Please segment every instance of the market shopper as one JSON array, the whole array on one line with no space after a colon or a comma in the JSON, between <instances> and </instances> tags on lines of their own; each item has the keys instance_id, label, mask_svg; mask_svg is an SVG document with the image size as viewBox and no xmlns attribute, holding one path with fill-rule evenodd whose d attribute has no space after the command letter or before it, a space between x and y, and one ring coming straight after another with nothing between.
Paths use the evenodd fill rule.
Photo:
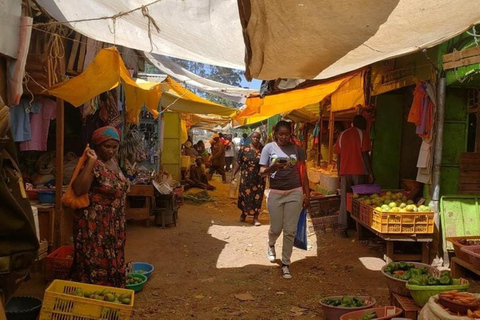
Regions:
<instances>
[{"instance_id":1,"label":"market shopper","mask_svg":"<svg viewBox=\"0 0 480 320\"><path fill-rule=\"evenodd\" d=\"M223 144L220 140L220 136L218 134L214 134L212 138L211 144L211 148L212 152L210 159L211 164L208 175L209 180L211 180L215 172L219 173L222 177L223 183L226 183L225 164L225 148Z\"/></svg>"},{"instance_id":2,"label":"market shopper","mask_svg":"<svg viewBox=\"0 0 480 320\"><path fill-rule=\"evenodd\" d=\"M305 164L306 156L304 150L293 143L291 125L288 121L281 121L276 124L274 132L274 142L269 143L262 149L260 163L261 167L260 172L269 177L270 187L267 194L267 205L270 215L270 228L268 234L268 249L267 254L270 261L274 262L276 258L275 243L283 230L282 267L283 278L291 278L290 267L290 259L292 254L294 239L300 214L303 206L308 208L309 204L309 194L308 179L306 173Z\"/></svg>"},{"instance_id":3,"label":"market shopper","mask_svg":"<svg viewBox=\"0 0 480 320\"><path fill-rule=\"evenodd\" d=\"M347 229L348 223L348 217L346 209L346 194L352 191L352 185L362 184L366 182L372 183L374 179L369 152L371 151L371 146L369 138L365 131L367 127L367 121L362 115L356 115L353 119L352 127L342 132L339 136L335 145L335 152L337 155L337 164L338 174L340 178L341 190L341 201L338 222L340 230L340 234L345 237L348 237Z\"/></svg>"},{"instance_id":4,"label":"market shopper","mask_svg":"<svg viewBox=\"0 0 480 320\"><path fill-rule=\"evenodd\" d=\"M119 147L120 139L118 131L113 127L106 126L98 129L93 133L92 142L94 149L86 148L87 161L72 185L73 190L77 196L88 194L89 198L89 205L86 209L77 210L74 217L74 247L73 280L93 284L119 287L125 287L126 277L126 269L124 253L126 236L124 207L126 195L129 188L129 182L122 173L116 160L116 155Z\"/></svg>"},{"instance_id":5,"label":"market shopper","mask_svg":"<svg viewBox=\"0 0 480 320\"><path fill-rule=\"evenodd\" d=\"M232 137L227 137L226 139L225 154L225 158L226 166L225 168L227 172L230 172L231 169L232 171L232 167L235 154L233 141L232 143L231 138Z\"/></svg>"},{"instance_id":6,"label":"market shopper","mask_svg":"<svg viewBox=\"0 0 480 320\"><path fill-rule=\"evenodd\" d=\"M237 157L237 161L233 173L234 178L240 170L240 180L238 202L237 206L241 211L240 221L245 222L247 215L253 216L253 222L256 227L261 225L258 219L261 209L265 187L265 177L260 174L260 167L259 163L261 154L263 147L260 142L261 134L255 131L251 136L251 143L249 146L241 147Z\"/></svg>"}]
</instances>

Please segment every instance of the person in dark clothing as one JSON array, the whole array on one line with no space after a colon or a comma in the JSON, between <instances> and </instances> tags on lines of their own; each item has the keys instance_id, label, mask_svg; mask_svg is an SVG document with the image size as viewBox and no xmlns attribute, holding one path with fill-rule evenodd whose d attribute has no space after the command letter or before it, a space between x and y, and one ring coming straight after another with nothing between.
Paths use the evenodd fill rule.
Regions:
<instances>
[{"instance_id":1,"label":"person in dark clothing","mask_svg":"<svg viewBox=\"0 0 480 320\"><path fill-rule=\"evenodd\" d=\"M240 170L240 181L238 201L238 207L241 211L240 221L245 222L247 216L253 216L253 222L256 227L261 225L258 219L261 210L265 187L266 182L265 177L260 175L260 167L259 163L261 152L263 147L260 141L260 133L254 132L251 136L252 143L248 146L242 147L239 152L233 175L234 178Z\"/></svg>"},{"instance_id":2,"label":"person in dark clothing","mask_svg":"<svg viewBox=\"0 0 480 320\"><path fill-rule=\"evenodd\" d=\"M189 172L189 177L183 181L182 181L185 186L186 191L191 188L199 188L207 190L215 190L215 187L209 184L207 176L202 165L203 161L202 157L197 157L195 164L190 167Z\"/></svg>"},{"instance_id":3,"label":"person in dark clothing","mask_svg":"<svg viewBox=\"0 0 480 320\"><path fill-rule=\"evenodd\" d=\"M226 183L225 164L225 148L223 144L220 140L219 134L215 134L212 139L213 141L211 149L212 149L211 162L211 166L208 175L209 180L211 180L215 172L219 173L222 177L223 183Z\"/></svg>"}]
</instances>

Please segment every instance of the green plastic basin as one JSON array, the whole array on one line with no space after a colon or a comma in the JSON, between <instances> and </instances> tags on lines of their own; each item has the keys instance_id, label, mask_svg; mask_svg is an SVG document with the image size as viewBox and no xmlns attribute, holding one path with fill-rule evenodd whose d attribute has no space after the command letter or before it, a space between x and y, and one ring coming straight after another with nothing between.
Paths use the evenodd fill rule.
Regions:
<instances>
[{"instance_id":1,"label":"green plastic basin","mask_svg":"<svg viewBox=\"0 0 480 320\"><path fill-rule=\"evenodd\" d=\"M147 277L145 275L138 273L129 273L130 275L144 279L143 280L142 282L135 284L127 284L126 287L128 289L133 290L136 292L138 292L142 290L144 286L147 281Z\"/></svg>"},{"instance_id":2,"label":"green plastic basin","mask_svg":"<svg viewBox=\"0 0 480 320\"><path fill-rule=\"evenodd\" d=\"M438 294L442 292L454 290L465 291L469 288L470 284L467 280L463 279L454 279L452 285L430 286L423 286L406 284L406 288L410 290L411 295L413 299L418 306L422 307L428 302L429 298Z\"/></svg>"}]
</instances>

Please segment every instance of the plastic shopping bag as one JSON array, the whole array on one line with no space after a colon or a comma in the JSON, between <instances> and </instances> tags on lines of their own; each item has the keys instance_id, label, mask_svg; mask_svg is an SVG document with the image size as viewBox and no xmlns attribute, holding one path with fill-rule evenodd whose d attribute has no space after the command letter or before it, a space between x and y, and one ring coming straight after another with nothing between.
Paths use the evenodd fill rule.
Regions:
<instances>
[{"instance_id":1,"label":"plastic shopping bag","mask_svg":"<svg viewBox=\"0 0 480 320\"><path fill-rule=\"evenodd\" d=\"M303 208L300 214L299 221L298 219L297 229L294 241L294 245L295 247L300 249L307 250L308 246L307 245L307 209Z\"/></svg>"}]
</instances>

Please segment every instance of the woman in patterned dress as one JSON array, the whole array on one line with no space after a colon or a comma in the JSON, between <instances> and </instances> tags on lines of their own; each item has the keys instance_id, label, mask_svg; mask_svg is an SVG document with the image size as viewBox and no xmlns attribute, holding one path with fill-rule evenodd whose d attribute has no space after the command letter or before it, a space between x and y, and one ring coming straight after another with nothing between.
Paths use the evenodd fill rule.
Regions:
<instances>
[{"instance_id":1,"label":"woman in patterned dress","mask_svg":"<svg viewBox=\"0 0 480 320\"><path fill-rule=\"evenodd\" d=\"M261 134L255 131L251 136L251 141L250 145L242 147L239 152L233 174L234 178L240 169L240 181L238 201L238 207L242 212L240 218L240 222L245 222L247 215L253 216L253 222L256 227L261 225L258 219L262 204L265 187L265 178L261 176L259 172L260 168L259 163L261 152L263 147L260 142Z\"/></svg>"},{"instance_id":2,"label":"woman in patterned dress","mask_svg":"<svg viewBox=\"0 0 480 320\"><path fill-rule=\"evenodd\" d=\"M72 188L76 195L80 196L88 193L89 199L89 207L76 211L74 219L74 250L73 279L79 282L117 287L125 287L126 277L126 269L124 253L126 230L125 226L126 222L124 209L126 194L129 188L129 182L122 173L115 158L119 147L120 137L117 130L112 127L103 127L98 129L93 133L92 142L94 149L90 149L87 144L87 159L83 168L73 183Z\"/></svg>"}]
</instances>

